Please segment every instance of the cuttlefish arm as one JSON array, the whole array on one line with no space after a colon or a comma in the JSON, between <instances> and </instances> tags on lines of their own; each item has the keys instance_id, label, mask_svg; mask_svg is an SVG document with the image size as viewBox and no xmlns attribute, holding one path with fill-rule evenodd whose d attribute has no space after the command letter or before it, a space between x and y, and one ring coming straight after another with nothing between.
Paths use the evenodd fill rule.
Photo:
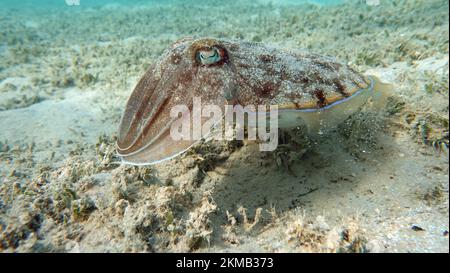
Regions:
<instances>
[{"instance_id":1,"label":"cuttlefish arm","mask_svg":"<svg viewBox=\"0 0 450 273\"><path fill-rule=\"evenodd\" d=\"M186 47L184 43L170 49L152 66L148 69L135 88L128 101L119 128L119 134L117 144L117 151L123 162L135 165L148 165L171 159L187 150L200 139L193 139L193 125L189 129L190 138L175 140L171 135L171 128L174 122L188 124L192 122L193 98L196 97L200 98L203 105L210 104L223 106L228 103L222 92L227 92L224 87L232 88L228 76L223 74L228 72L222 66L214 68L213 64L220 62L224 56L216 55L221 52L215 52L207 49L198 51L196 56L192 56L192 47ZM171 109L181 105L185 107L185 111L176 116L171 116ZM210 78L210 74L215 72L218 77ZM201 123L205 123L205 118L201 118Z\"/></svg>"}]
</instances>

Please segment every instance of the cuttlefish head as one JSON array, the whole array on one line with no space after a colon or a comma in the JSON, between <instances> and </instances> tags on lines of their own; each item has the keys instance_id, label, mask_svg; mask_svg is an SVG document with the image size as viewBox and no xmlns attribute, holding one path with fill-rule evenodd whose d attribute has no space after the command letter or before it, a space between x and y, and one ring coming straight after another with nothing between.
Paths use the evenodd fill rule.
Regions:
<instances>
[{"instance_id":1,"label":"cuttlefish head","mask_svg":"<svg viewBox=\"0 0 450 273\"><path fill-rule=\"evenodd\" d=\"M192 112L194 96L200 98L202 105L215 105L222 106L235 103L236 81L230 61L228 51L219 41L211 39L184 39L173 44L148 70L136 86L127 103L120 125L117 146L117 152L124 162L136 165L147 165L157 163L171 158L185 151L198 140L174 140L170 133L171 125L182 117L191 119L190 115L180 115L174 118L171 114L171 109L178 105L186 105L186 111Z\"/></svg>"}]
</instances>

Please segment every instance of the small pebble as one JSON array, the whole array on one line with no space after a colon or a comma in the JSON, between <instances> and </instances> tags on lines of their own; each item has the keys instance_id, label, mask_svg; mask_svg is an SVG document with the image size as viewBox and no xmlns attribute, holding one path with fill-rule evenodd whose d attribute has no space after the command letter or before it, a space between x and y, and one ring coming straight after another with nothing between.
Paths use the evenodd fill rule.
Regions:
<instances>
[{"instance_id":1,"label":"small pebble","mask_svg":"<svg viewBox=\"0 0 450 273\"><path fill-rule=\"evenodd\" d=\"M420 227L421 226L413 225L411 228L412 230L417 231L424 231L426 230Z\"/></svg>"}]
</instances>

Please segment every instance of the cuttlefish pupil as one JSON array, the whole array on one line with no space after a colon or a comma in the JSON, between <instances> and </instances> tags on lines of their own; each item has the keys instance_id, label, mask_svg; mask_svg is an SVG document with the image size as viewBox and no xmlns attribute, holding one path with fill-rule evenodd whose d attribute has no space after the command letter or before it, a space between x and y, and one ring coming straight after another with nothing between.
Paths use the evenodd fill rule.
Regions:
<instances>
[{"instance_id":1,"label":"cuttlefish pupil","mask_svg":"<svg viewBox=\"0 0 450 273\"><path fill-rule=\"evenodd\" d=\"M217 48L214 47L209 50L199 50L197 53L197 61L201 64L206 65L210 65L218 62L221 61L221 57Z\"/></svg>"}]
</instances>

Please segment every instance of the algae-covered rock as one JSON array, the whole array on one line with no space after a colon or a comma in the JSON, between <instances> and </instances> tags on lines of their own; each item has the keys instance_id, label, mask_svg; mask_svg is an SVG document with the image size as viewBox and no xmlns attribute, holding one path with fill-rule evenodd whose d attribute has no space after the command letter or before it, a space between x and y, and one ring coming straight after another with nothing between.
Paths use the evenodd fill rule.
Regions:
<instances>
[{"instance_id":1,"label":"algae-covered rock","mask_svg":"<svg viewBox=\"0 0 450 273\"><path fill-rule=\"evenodd\" d=\"M74 220L78 221L82 221L87 219L89 216L96 208L94 201L91 198L87 197L83 197L83 198L72 201L71 206L72 213Z\"/></svg>"}]
</instances>

